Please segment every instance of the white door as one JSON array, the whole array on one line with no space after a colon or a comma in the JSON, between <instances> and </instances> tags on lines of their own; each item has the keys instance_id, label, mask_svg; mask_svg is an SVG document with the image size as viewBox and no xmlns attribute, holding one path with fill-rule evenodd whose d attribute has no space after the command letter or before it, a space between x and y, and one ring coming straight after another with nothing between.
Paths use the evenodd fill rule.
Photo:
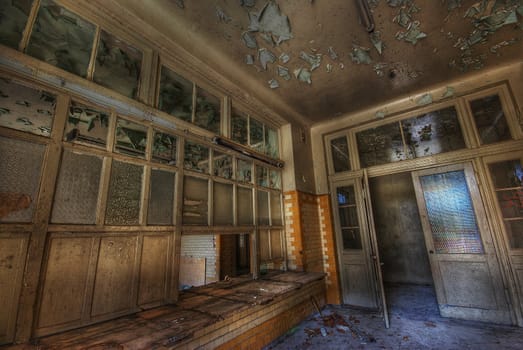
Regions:
<instances>
[{"instance_id":1,"label":"white door","mask_svg":"<svg viewBox=\"0 0 523 350\"><path fill-rule=\"evenodd\" d=\"M450 166L435 168L412 173L417 200L437 296L441 316L472 320L511 324L511 318L498 262L474 174L472 164L459 164Z\"/></svg>"}]
</instances>

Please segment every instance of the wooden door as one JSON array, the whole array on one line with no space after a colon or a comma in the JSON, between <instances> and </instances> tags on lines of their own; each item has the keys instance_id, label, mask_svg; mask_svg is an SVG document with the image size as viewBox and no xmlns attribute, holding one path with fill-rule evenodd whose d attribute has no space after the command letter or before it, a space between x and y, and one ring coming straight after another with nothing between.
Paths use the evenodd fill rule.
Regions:
<instances>
[{"instance_id":1,"label":"wooden door","mask_svg":"<svg viewBox=\"0 0 523 350\"><path fill-rule=\"evenodd\" d=\"M510 323L511 319L500 270L479 192L471 163L454 165L413 172L414 185L434 282L440 312L442 316L472 320L502 323Z\"/></svg>"},{"instance_id":2,"label":"wooden door","mask_svg":"<svg viewBox=\"0 0 523 350\"><path fill-rule=\"evenodd\" d=\"M338 182L332 184L334 196L332 196L338 255L342 287L342 295L343 303L352 306L382 310L386 327L388 327L388 320L381 276L380 266L370 204L370 200L366 178L362 177Z\"/></svg>"}]
</instances>

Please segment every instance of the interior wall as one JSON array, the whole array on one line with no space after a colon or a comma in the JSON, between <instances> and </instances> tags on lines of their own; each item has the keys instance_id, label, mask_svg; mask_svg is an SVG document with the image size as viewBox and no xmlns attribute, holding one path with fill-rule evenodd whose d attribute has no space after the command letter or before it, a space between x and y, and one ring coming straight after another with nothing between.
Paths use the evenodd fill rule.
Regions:
<instances>
[{"instance_id":1,"label":"interior wall","mask_svg":"<svg viewBox=\"0 0 523 350\"><path fill-rule=\"evenodd\" d=\"M384 264L382 268L384 282L422 284L433 284L432 277L414 190L410 173L401 173L392 175L383 176L369 179L369 183L379 251L381 260Z\"/></svg>"}]
</instances>

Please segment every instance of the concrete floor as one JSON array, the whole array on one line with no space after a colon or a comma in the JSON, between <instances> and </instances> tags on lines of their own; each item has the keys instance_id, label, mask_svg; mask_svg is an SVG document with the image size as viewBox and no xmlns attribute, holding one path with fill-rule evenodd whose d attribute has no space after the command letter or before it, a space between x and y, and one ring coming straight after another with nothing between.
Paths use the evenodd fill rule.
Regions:
<instances>
[{"instance_id":1,"label":"concrete floor","mask_svg":"<svg viewBox=\"0 0 523 350\"><path fill-rule=\"evenodd\" d=\"M432 286L388 285L385 290L390 311L390 328L386 329L380 314L339 306L328 306L322 310L322 315L316 313L281 337L267 346L264 350L313 349L422 349L483 349L523 349L523 328L496 325L492 324L442 318L439 314L435 295Z\"/></svg>"}]
</instances>

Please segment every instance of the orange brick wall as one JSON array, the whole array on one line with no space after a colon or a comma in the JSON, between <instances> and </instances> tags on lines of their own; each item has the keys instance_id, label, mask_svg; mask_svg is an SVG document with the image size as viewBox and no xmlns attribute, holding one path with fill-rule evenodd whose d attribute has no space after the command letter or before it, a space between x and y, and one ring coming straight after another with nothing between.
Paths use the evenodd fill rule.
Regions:
<instances>
[{"instance_id":1,"label":"orange brick wall","mask_svg":"<svg viewBox=\"0 0 523 350\"><path fill-rule=\"evenodd\" d=\"M326 282L327 286L327 303L340 304L340 289L338 276L334 232L332 224L332 216L328 195L316 195L295 191L288 191L284 195L288 268L297 271L323 272L327 274Z\"/></svg>"}]
</instances>

